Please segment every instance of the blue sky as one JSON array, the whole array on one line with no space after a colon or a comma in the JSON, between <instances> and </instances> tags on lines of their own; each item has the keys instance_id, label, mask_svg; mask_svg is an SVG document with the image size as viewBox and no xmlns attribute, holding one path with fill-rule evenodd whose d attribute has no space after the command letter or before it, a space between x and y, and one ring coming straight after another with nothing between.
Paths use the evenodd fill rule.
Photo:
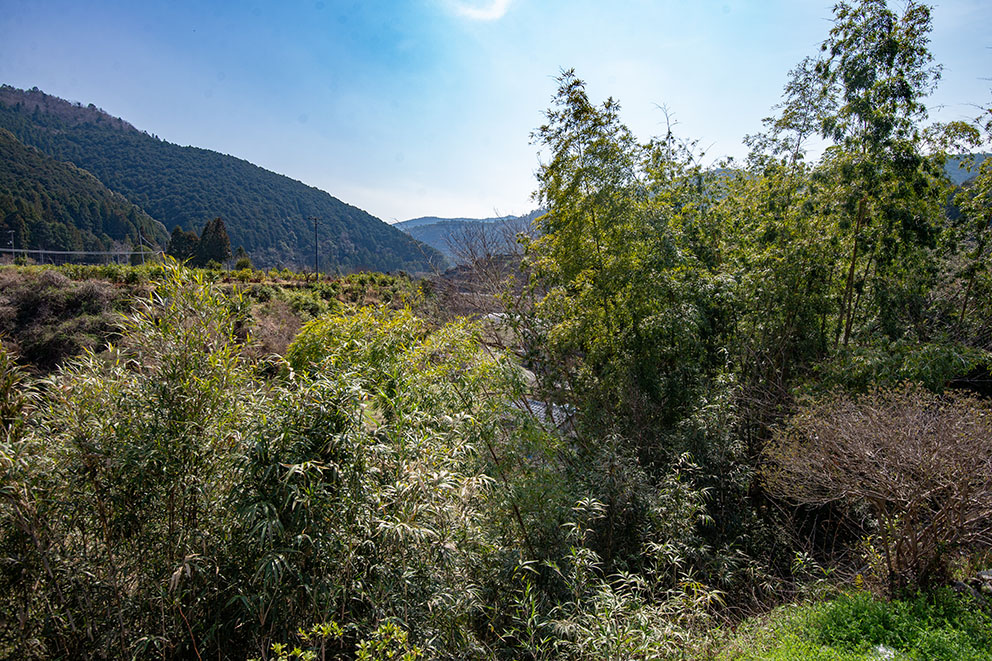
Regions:
<instances>
[{"instance_id":1,"label":"blue sky","mask_svg":"<svg viewBox=\"0 0 992 661\"><path fill-rule=\"evenodd\" d=\"M827 32L833 3L816 0L319 0L271 2L145 2L2 0L0 4L0 83L40 89L71 100L95 104L164 139L232 154L313 185L390 222L423 215L481 216L528 212L539 155L528 139L552 98L559 69L574 67L596 102L612 96L621 102L623 120L643 139L663 131L662 105L674 115L679 133L707 147L708 159L743 155L742 136L756 132L778 99L788 71L804 56L814 54ZM968 119L992 99L992 1L946 0L935 7L932 51L945 68L933 119Z\"/></svg>"}]
</instances>

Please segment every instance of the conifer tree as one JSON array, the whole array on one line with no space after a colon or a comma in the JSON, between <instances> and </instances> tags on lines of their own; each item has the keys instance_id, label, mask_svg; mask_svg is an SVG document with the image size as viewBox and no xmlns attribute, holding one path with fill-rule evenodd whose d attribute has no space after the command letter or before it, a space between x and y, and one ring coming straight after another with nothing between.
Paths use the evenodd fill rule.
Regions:
<instances>
[{"instance_id":1,"label":"conifer tree","mask_svg":"<svg viewBox=\"0 0 992 661\"><path fill-rule=\"evenodd\" d=\"M230 241L222 218L218 217L207 222L201 234L197 251L197 265L204 266L211 262L222 263L231 258L232 254Z\"/></svg>"},{"instance_id":2,"label":"conifer tree","mask_svg":"<svg viewBox=\"0 0 992 661\"><path fill-rule=\"evenodd\" d=\"M184 231L181 226L176 226L173 230L165 252L180 261L184 261L192 259L196 257L198 251L199 239L195 231Z\"/></svg>"}]
</instances>

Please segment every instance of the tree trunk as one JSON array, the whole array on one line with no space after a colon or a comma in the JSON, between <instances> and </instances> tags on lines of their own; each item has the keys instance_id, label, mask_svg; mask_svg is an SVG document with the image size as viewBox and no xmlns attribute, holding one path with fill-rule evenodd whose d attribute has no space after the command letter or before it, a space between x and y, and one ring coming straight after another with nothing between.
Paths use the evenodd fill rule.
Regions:
<instances>
[{"instance_id":1,"label":"tree trunk","mask_svg":"<svg viewBox=\"0 0 992 661\"><path fill-rule=\"evenodd\" d=\"M860 234L867 211L866 200L863 196L858 202L858 210L854 232L854 242L847 280L838 327L843 323L843 343L846 347L849 341L852 322L851 312L853 307L852 302L854 279L860 242Z\"/></svg>"}]
</instances>

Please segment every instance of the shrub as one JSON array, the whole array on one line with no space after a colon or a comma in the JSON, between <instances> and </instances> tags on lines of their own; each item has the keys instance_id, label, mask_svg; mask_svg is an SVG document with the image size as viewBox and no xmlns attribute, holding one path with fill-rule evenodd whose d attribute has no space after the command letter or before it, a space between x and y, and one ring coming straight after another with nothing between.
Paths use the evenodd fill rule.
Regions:
<instances>
[{"instance_id":1,"label":"shrub","mask_svg":"<svg viewBox=\"0 0 992 661\"><path fill-rule=\"evenodd\" d=\"M773 494L801 504L820 505L836 502L868 510L877 524L877 543L890 587L931 586L947 581L949 561L959 552L992 547L992 408L988 402L952 392L939 396L911 385L898 390L881 390L856 398L837 393L804 406L770 444L765 454L770 463L764 475Z\"/></svg>"},{"instance_id":2,"label":"shrub","mask_svg":"<svg viewBox=\"0 0 992 661\"><path fill-rule=\"evenodd\" d=\"M6 338L9 346L16 349L22 361L44 371L51 370L68 358L82 353L84 349L98 350L119 336L120 311L129 305L128 291L102 282L91 281L75 282L67 278L60 270L45 268L40 270L8 269L0 270L0 334Z\"/></svg>"},{"instance_id":3,"label":"shrub","mask_svg":"<svg viewBox=\"0 0 992 661\"><path fill-rule=\"evenodd\" d=\"M18 438L0 442L0 616L0 657L244 657L265 655L275 642L290 640L300 624L340 621L346 635L326 643L328 656L410 654L480 656L487 644L501 644L486 626L486 606L506 599L500 584L502 568L515 562L548 502L534 496L529 507L516 506L530 462L550 458L540 427L512 405L520 390L518 370L505 356L484 351L471 324L456 324L432 331L409 313L366 312L313 324L294 344L297 372L265 381L243 346L244 302L208 283L206 272L168 265L169 275L130 317L119 345L100 357L88 352L56 373L25 417L15 395L30 390L0 359L0 398L4 419L19 420Z\"/></svg>"}]
</instances>

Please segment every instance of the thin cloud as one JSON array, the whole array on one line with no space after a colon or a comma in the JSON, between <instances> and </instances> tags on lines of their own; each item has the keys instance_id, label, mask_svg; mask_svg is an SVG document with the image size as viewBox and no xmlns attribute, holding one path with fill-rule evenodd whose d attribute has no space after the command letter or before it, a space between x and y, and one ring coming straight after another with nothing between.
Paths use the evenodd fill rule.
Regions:
<instances>
[{"instance_id":1,"label":"thin cloud","mask_svg":"<svg viewBox=\"0 0 992 661\"><path fill-rule=\"evenodd\" d=\"M491 0L488 2L475 2L455 1L451 2L451 5L457 15L474 20L485 21L493 21L502 18L506 13L510 5L512 0Z\"/></svg>"}]
</instances>

